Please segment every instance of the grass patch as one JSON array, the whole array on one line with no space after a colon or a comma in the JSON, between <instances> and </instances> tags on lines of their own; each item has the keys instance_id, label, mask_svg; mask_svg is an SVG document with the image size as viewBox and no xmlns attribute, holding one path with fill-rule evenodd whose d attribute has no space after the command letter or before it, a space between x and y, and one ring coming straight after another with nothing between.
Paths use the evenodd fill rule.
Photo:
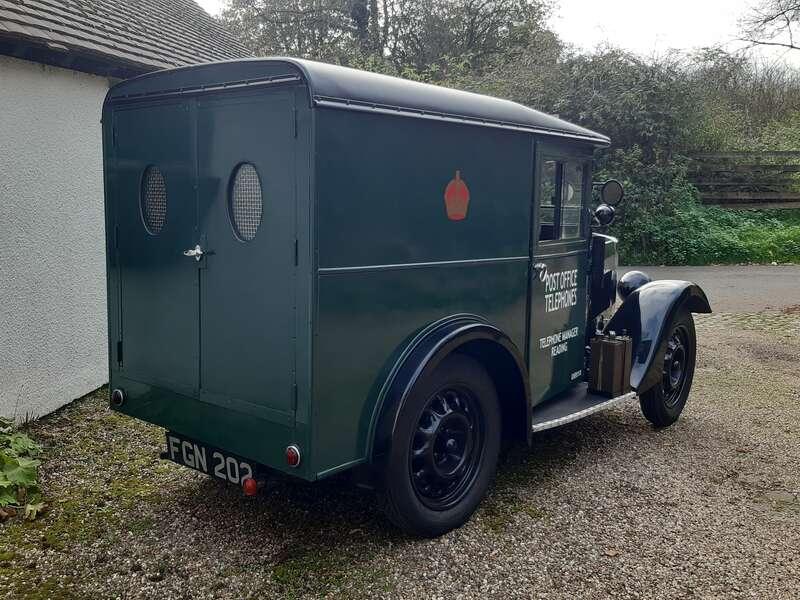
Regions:
<instances>
[{"instance_id":1,"label":"grass patch","mask_svg":"<svg viewBox=\"0 0 800 600\"><path fill-rule=\"evenodd\" d=\"M29 571L32 575L30 578L19 584L13 589L15 593L14 597L20 600L86 600L87 597L83 594L78 594L71 578L64 579L52 577L42 580L36 576L34 571Z\"/></svg>"},{"instance_id":2,"label":"grass patch","mask_svg":"<svg viewBox=\"0 0 800 600\"><path fill-rule=\"evenodd\" d=\"M166 559L135 554L131 565L111 562L109 557L125 556L123 548L126 541L134 539L138 548L147 548L150 536L165 535L159 513L175 494L175 465L156 460L163 443L163 430L108 410L106 389L102 389L27 427L42 443L42 486L48 498L49 509L34 522L17 519L0 525L0 587L13 598L25 599L85 597L87 587L97 589L98 579L117 572L125 581L118 585L136 585L143 577L155 584L167 579L184 578L183 572ZM361 598L371 591L381 596L394 588L389 574L372 564L373 552L365 552L388 534L380 529L368 535L362 533L363 543L343 544L341 532L306 523L298 526L300 536L284 554L256 561L260 566L256 585L264 584L261 596L286 598L313 597ZM231 558L217 589L226 589L231 580L249 578L255 563L249 558L240 564ZM75 555L83 557L82 578L69 581L67 577L48 579L54 572L71 573ZM258 523L260 516L245 508L246 514ZM309 515L286 515L297 523ZM101 574L91 572L94 565ZM351 540L357 533L351 529Z\"/></svg>"},{"instance_id":3,"label":"grass patch","mask_svg":"<svg viewBox=\"0 0 800 600\"><path fill-rule=\"evenodd\" d=\"M499 469L495 483L489 494L484 500L479 510L479 521L486 528L495 533L503 533L515 520L518 515L523 514L535 520L546 518L546 512L537 507L519 495L519 490L524 489L533 476L542 476L525 449L516 448L512 451L505 462Z\"/></svg>"},{"instance_id":4,"label":"grass patch","mask_svg":"<svg viewBox=\"0 0 800 600\"><path fill-rule=\"evenodd\" d=\"M163 492L159 481L163 466L156 461L149 447L157 448L161 438L159 429L121 416L108 410L105 388L24 428L42 441L42 485L48 500L48 511L34 522L13 519L0 526L0 571L15 598L56 598L68 600L77 597L77 583L62 579L46 579L29 565L32 556L43 553L68 554L79 551L81 545L101 540L104 544L113 545L123 530L145 535L155 522L147 514L131 520L131 510L144 504L149 506L159 501Z\"/></svg>"},{"instance_id":5,"label":"grass patch","mask_svg":"<svg viewBox=\"0 0 800 600\"><path fill-rule=\"evenodd\" d=\"M496 533L503 533L512 525L518 515L523 514L534 520L540 520L546 518L547 512L533 505L512 491L501 490L493 492L485 501L480 511L480 522L488 529Z\"/></svg>"},{"instance_id":6,"label":"grass patch","mask_svg":"<svg viewBox=\"0 0 800 600\"><path fill-rule=\"evenodd\" d=\"M388 593L394 589L394 585L384 570L358 564L364 557L358 557L346 552L340 552L335 548L321 548L316 547L303 550L273 567L272 580L281 587L281 596L285 598L297 598L310 595L314 597L319 597L332 595L338 598L363 598L365 585L377 585L381 592Z\"/></svg>"}]
</instances>

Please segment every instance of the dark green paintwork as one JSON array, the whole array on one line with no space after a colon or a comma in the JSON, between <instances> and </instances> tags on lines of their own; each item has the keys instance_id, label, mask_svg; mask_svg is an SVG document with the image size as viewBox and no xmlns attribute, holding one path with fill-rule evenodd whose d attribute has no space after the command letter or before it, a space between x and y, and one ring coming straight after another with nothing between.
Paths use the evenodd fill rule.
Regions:
<instances>
[{"instance_id":1,"label":"dark green paintwork","mask_svg":"<svg viewBox=\"0 0 800 600\"><path fill-rule=\"evenodd\" d=\"M320 274L315 345L314 443L315 463L322 472L365 458L366 435L384 373L408 336L445 316L460 313L480 314L507 333L523 350L525 335L530 207L533 155L531 136L475 127L325 109L317 110L317 203ZM458 169L472 194L466 220L447 220L443 191ZM426 263L507 258L501 264L419 265ZM362 271L348 271L354 267L367 267Z\"/></svg>"},{"instance_id":2,"label":"dark green paintwork","mask_svg":"<svg viewBox=\"0 0 800 600\"><path fill-rule=\"evenodd\" d=\"M240 93L199 99L197 104L199 189L201 212L200 231L210 255L198 264L201 293L201 387L204 394L230 398L272 411L293 417L293 388L295 320L295 281L294 248L296 217L294 158L293 89L283 89L267 94ZM250 241L241 241L233 233L228 214L228 197L231 174L244 162L252 163L260 175L264 208L258 234Z\"/></svg>"},{"instance_id":3,"label":"dark green paintwork","mask_svg":"<svg viewBox=\"0 0 800 600\"><path fill-rule=\"evenodd\" d=\"M443 317L464 312L483 315L492 323L507 333L520 348L524 348L527 263L522 262L494 265L469 265L454 267L434 267L328 275L323 275L319 282L319 315L315 348L314 441L315 463L320 471L326 471L351 462L365 459L368 432L383 378L393 364L393 360L411 334Z\"/></svg>"},{"instance_id":4,"label":"dark green paintwork","mask_svg":"<svg viewBox=\"0 0 800 600\"><path fill-rule=\"evenodd\" d=\"M533 405L537 404L564 391L583 378L583 361L587 318L589 229L587 216L582 221L582 235L575 240L539 241L540 215L536 210L532 225L533 253L533 264L543 264L546 268L545 273L551 276L577 270L576 306L548 310L546 299L548 293L559 293L546 288L545 282L534 270L531 279L530 331L529 346L529 368ZM590 204L591 176L591 148L538 141L536 156L537 183L541 181L544 161L582 163L585 167L585 176L582 182L584 208ZM563 335L566 331L575 336L566 341L552 343L547 337ZM566 344L567 351L554 355L553 351L561 344ZM537 206L540 202L541 184L535 188ZM565 291L571 289L558 286L556 290Z\"/></svg>"},{"instance_id":5,"label":"dark green paintwork","mask_svg":"<svg viewBox=\"0 0 800 600\"><path fill-rule=\"evenodd\" d=\"M197 391L199 341L198 318L197 267L182 256L182 252L196 243L197 212L195 195L196 147L194 140L195 123L189 102L173 102L149 106L128 106L115 112L113 118L117 140L114 175L116 247L120 268L116 305L125 307L118 326L124 336L125 374L131 378L157 384L190 395ZM144 168L157 164L167 183L170 199L166 222L160 235L152 236L143 227L140 211L139 195Z\"/></svg>"},{"instance_id":6,"label":"dark green paintwork","mask_svg":"<svg viewBox=\"0 0 800 600\"><path fill-rule=\"evenodd\" d=\"M554 363L542 359L528 341L580 320L585 307L586 242L537 246L534 186L538 135L518 128L458 123L448 117L412 118L329 100L317 100L307 86L308 64L273 61L247 61L177 70L140 78L114 88L104 109L108 242L110 386L124 388L128 398L121 410L219 448L311 480L367 460L368 432L374 429L379 393L397 358L414 335L436 321L458 313L476 313L506 333L532 366L535 400L553 394L582 363L582 337ZM244 161L256 164L264 187L264 217L256 239L246 244L236 239L227 217L228 185L235 166ZM565 315L542 315L536 301L529 311L528 297L541 295L530 269L532 252L553 270L579 265L581 302ZM169 198L167 225L160 236L150 236L141 224L138 195L142 170L155 163L166 175ZM472 195L466 220L450 221L446 214L443 192L458 170ZM300 469L290 470L284 464L284 448L292 442L304 452ZM546 151L588 157L586 144L561 142ZM181 254L199 242L210 253L198 262ZM327 68L311 86L336 91ZM435 92L429 102L446 102L448 95ZM486 102L482 110L503 112L501 106ZM124 343L121 363L117 352L117 341ZM208 91L226 81L237 84Z\"/></svg>"},{"instance_id":7,"label":"dark green paintwork","mask_svg":"<svg viewBox=\"0 0 800 600\"><path fill-rule=\"evenodd\" d=\"M299 208L308 206L308 185L297 186L297 170L308 180L307 134L300 162L295 151L295 111L298 94L302 113L309 114L305 87L283 87L266 94L245 90L219 95L121 105L108 114L116 133L108 161L110 188L111 256L113 285L110 289L111 382L113 387L122 387L129 397L122 411L262 462L274 463L289 443L307 444L304 427L295 428L295 342L298 332L295 244ZM241 162L254 163L262 182L264 209L259 235L246 243L235 237L228 214L228 191L232 174ZM168 197L166 225L160 235L150 235L141 224L139 194L142 171L149 165L157 165L165 175ZM182 253L199 242L207 254L199 263ZM122 362L117 354L117 341L122 341ZM304 199L297 199L298 186L306 192ZM243 434L248 428L259 431L257 436ZM254 319L253 307L259 307L259 318Z\"/></svg>"}]
</instances>

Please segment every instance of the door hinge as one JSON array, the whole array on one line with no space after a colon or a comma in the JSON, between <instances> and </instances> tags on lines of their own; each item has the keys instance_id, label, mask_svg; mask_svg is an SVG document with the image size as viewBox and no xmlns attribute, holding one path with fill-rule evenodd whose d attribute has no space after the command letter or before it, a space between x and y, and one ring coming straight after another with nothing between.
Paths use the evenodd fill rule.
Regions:
<instances>
[{"instance_id":1,"label":"door hinge","mask_svg":"<svg viewBox=\"0 0 800 600\"><path fill-rule=\"evenodd\" d=\"M117 346L116 350L117 354L117 362L121 365L123 362L123 343L121 340L117 342Z\"/></svg>"},{"instance_id":2,"label":"door hinge","mask_svg":"<svg viewBox=\"0 0 800 600\"><path fill-rule=\"evenodd\" d=\"M298 387L296 381L293 383L292 402L292 411L296 412L298 403Z\"/></svg>"},{"instance_id":3,"label":"door hinge","mask_svg":"<svg viewBox=\"0 0 800 600\"><path fill-rule=\"evenodd\" d=\"M298 138L298 112L296 108L294 108L293 111L293 129L294 139Z\"/></svg>"},{"instance_id":4,"label":"door hinge","mask_svg":"<svg viewBox=\"0 0 800 600\"><path fill-rule=\"evenodd\" d=\"M298 267L299 261L299 244L297 239L295 239L294 244L294 265Z\"/></svg>"}]
</instances>

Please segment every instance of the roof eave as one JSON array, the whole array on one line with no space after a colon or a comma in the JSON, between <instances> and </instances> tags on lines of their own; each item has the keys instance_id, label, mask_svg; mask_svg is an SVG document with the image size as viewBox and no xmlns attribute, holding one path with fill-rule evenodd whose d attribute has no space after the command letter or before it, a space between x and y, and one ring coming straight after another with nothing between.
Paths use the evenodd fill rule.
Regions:
<instances>
[{"instance_id":1,"label":"roof eave","mask_svg":"<svg viewBox=\"0 0 800 600\"><path fill-rule=\"evenodd\" d=\"M149 64L66 44L55 44L42 39L13 35L0 35L0 54L23 60L95 75L125 79L138 76L157 70L164 69L166 65Z\"/></svg>"}]
</instances>

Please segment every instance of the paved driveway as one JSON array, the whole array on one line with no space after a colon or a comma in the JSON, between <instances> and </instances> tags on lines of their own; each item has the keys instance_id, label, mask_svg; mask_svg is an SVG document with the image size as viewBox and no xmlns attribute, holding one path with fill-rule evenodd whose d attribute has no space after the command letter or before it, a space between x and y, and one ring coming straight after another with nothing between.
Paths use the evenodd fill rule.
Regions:
<instances>
[{"instance_id":1,"label":"paved driveway","mask_svg":"<svg viewBox=\"0 0 800 600\"><path fill-rule=\"evenodd\" d=\"M698 267L625 267L620 271L642 270L656 279L678 279L692 281L701 286L706 293L715 312L758 312L766 310L781 311L792 308L800 309L800 265L783 266L720 266Z\"/></svg>"}]
</instances>

